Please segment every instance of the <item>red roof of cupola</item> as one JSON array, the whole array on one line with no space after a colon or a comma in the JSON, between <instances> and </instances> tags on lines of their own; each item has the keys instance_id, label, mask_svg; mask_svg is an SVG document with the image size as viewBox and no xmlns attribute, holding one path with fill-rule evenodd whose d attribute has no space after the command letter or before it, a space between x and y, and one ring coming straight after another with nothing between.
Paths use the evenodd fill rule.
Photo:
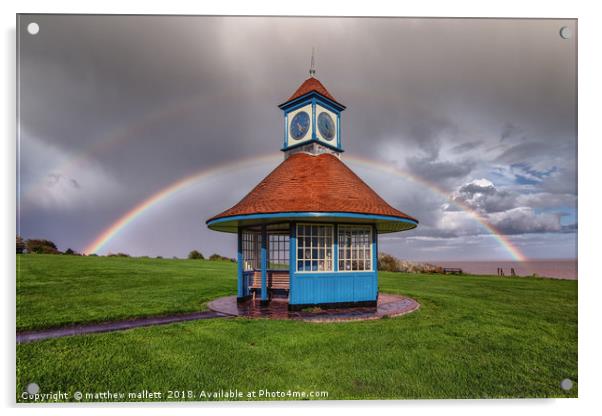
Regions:
<instances>
[{"instance_id":1,"label":"red roof of cupola","mask_svg":"<svg viewBox=\"0 0 602 416\"><path fill-rule=\"evenodd\" d=\"M310 77L301 84L301 85L295 92L286 102L289 102L295 99L305 95L310 92L314 91L340 105L343 105L337 101L329 92L325 87L318 79L314 77Z\"/></svg>"}]
</instances>

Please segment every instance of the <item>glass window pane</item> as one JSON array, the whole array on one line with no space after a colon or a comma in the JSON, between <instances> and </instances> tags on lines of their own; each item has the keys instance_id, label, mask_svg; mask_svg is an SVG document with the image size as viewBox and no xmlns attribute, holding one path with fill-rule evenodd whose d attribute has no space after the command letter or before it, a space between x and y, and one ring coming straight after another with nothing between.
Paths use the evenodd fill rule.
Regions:
<instances>
[{"instance_id":1,"label":"glass window pane","mask_svg":"<svg viewBox=\"0 0 602 416\"><path fill-rule=\"evenodd\" d=\"M297 260L306 262L303 265L303 271L323 271L332 270L332 262L328 263L323 260L332 259L332 231L333 227L329 225L298 225L297 248ZM288 247L287 240L283 239L281 244L284 248L280 250L283 251ZM305 231L305 236L301 236L301 231ZM281 256L284 258L284 254Z\"/></svg>"},{"instance_id":2,"label":"glass window pane","mask_svg":"<svg viewBox=\"0 0 602 416\"><path fill-rule=\"evenodd\" d=\"M339 247L338 255L340 260L345 264L343 268L339 263L339 269L344 271L347 270L371 270L370 255L371 257L372 227L363 225L339 225L338 237Z\"/></svg>"}]
</instances>

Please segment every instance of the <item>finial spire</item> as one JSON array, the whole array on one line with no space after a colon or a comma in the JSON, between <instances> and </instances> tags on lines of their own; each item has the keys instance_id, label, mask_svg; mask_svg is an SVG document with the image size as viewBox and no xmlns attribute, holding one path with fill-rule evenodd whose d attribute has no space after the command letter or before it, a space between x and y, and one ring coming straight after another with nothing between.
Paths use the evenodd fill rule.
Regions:
<instances>
[{"instance_id":1,"label":"finial spire","mask_svg":"<svg viewBox=\"0 0 602 416\"><path fill-rule=\"evenodd\" d=\"M309 72L310 77L314 77L316 71L315 70L314 50L314 47L312 47L311 64Z\"/></svg>"}]
</instances>

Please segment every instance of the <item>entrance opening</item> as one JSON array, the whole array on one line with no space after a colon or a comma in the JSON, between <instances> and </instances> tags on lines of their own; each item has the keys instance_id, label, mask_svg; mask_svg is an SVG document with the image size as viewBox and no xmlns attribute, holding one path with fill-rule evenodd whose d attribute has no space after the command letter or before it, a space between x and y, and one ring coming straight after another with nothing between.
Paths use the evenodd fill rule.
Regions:
<instances>
[{"instance_id":1,"label":"entrance opening","mask_svg":"<svg viewBox=\"0 0 602 416\"><path fill-rule=\"evenodd\" d=\"M290 227L288 223L267 226L266 253L266 283L269 298L288 298L290 285L289 265L290 261ZM243 271L249 294L260 295L262 284L261 258L262 236L260 227L250 227L242 231Z\"/></svg>"}]
</instances>

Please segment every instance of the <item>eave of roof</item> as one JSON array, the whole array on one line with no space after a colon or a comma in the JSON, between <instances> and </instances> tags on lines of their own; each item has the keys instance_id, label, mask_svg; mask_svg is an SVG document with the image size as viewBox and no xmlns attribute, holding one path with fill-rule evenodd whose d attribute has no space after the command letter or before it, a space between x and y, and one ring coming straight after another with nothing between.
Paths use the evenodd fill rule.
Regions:
<instances>
[{"instance_id":1,"label":"eave of roof","mask_svg":"<svg viewBox=\"0 0 602 416\"><path fill-rule=\"evenodd\" d=\"M352 223L363 224L371 224L375 225L378 233L386 233L403 231L416 228L418 221L406 218L387 216L342 212L283 212L279 213L252 214L223 217L212 219L207 221L208 228L217 231L236 233L240 227L253 226L264 224L276 224L284 222L316 222L341 223L348 224Z\"/></svg>"}]
</instances>

